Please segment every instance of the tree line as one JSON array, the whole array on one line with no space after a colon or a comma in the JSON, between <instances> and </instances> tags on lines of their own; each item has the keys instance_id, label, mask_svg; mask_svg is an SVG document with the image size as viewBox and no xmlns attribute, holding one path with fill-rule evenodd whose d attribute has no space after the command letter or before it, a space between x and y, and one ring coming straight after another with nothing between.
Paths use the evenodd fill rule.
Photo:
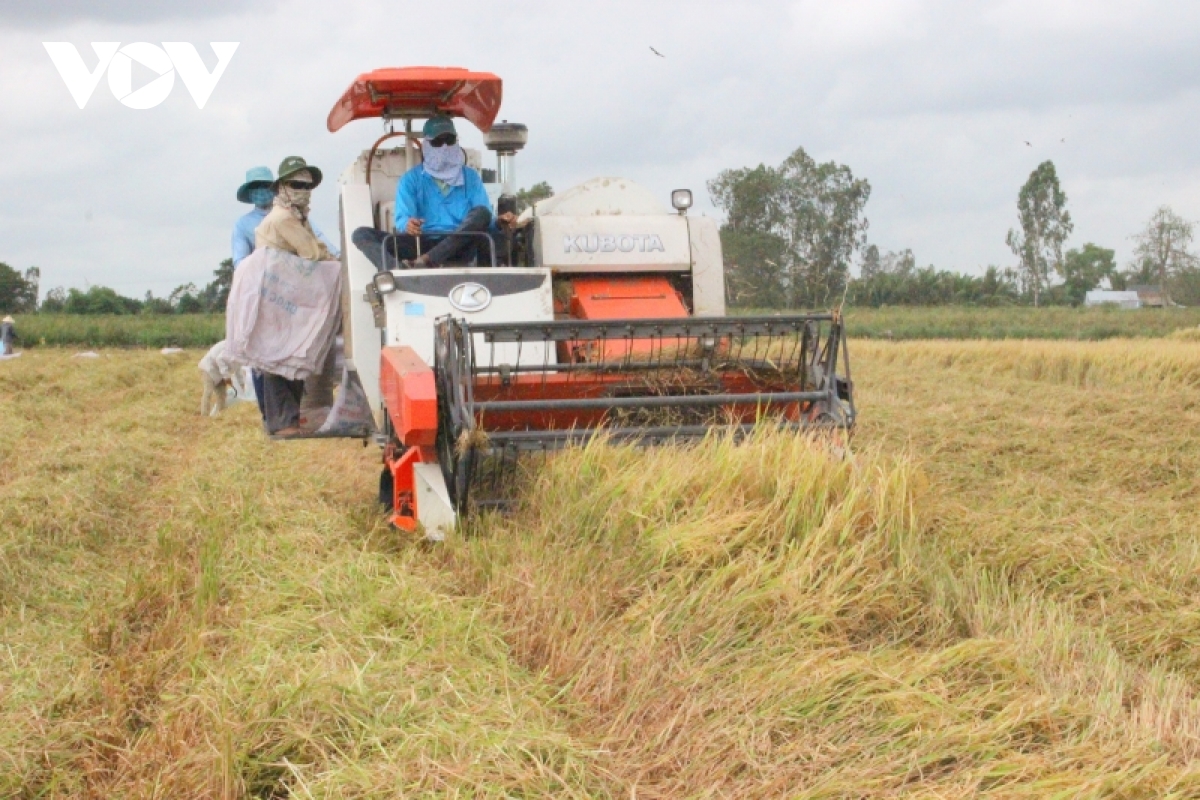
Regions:
<instances>
[{"instance_id":1,"label":"tree line","mask_svg":"<svg viewBox=\"0 0 1200 800\"><path fill-rule=\"evenodd\" d=\"M232 259L225 259L214 272L214 280L199 289L194 283L180 285L165 297L155 297L149 290L142 299L123 296L113 289L105 286L91 286L86 289L56 287L49 290L39 304L40 270L33 266L23 273L0 261L0 312L25 314L38 312L94 315L98 314L121 315L158 314L224 313L233 276Z\"/></svg>"},{"instance_id":2,"label":"tree line","mask_svg":"<svg viewBox=\"0 0 1200 800\"><path fill-rule=\"evenodd\" d=\"M858 306L909 305L1081 305L1089 290L1104 287L1121 290L1136 285L1156 286L1170 304L1200 305L1200 260L1193 252L1194 224L1163 205L1134 237L1134 260L1123 269L1118 268L1114 250L1092 243L1063 250L1074 226L1053 162L1040 163L1017 193L1017 224L1005 237L1017 263L1008 267L988 266L981 276L918 265L911 250L884 253L866 237L870 225L863 211L872 191L868 180L855 177L849 167L832 162L818 163L800 147L779 165L725 170L707 184L712 200L727 216L721 230L726 270L727 301L733 306L763 308L825 307L845 301Z\"/></svg>"}]
</instances>

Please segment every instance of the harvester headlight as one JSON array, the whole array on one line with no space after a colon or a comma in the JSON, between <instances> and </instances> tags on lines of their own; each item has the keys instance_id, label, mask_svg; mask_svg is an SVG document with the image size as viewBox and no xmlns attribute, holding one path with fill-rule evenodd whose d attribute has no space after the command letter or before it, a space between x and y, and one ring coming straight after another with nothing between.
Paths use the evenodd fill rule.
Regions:
<instances>
[{"instance_id":1,"label":"harvester headlight","mask_svg":"<svg viewBox=\"0 0 1200 800\"><path fill-rule=\"evenodd\" d=\"M383 271L375 274L372 280L376 290L381 294L386 294L397 290L395 277L390 271Z\"/></svg>"},{"instance_id":2,"label":"harvester headlight","mask_svg":"<svg viewBox=\"0 0 1200 800\"><path fill-rule=\"evenodd\" d=\"M685 213L687 209L691 207L693 203L693 199L691 190L685 189L679 189L672 192L671 197L671 201L674 208L681 213Z\"/></svg>"}]
</instances>

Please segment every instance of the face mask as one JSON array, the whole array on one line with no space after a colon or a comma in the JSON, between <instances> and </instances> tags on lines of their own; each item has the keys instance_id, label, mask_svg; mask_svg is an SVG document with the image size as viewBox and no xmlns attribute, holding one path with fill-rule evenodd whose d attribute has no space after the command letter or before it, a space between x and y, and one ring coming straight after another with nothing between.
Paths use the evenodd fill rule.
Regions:
<instances>
[{"instance_id":1,"label":"face mask","mask_svg":"<svg viewBox=\"0 0 1200 800\"><path fill-rule=\"evenodd\" d=\"M280 193L278 199L283 201L284 205L303 211L307 211L310 202L311 190L299 190L284 186L280 188Z\"/></svg>"},{"instance_id":2,"label":"face mask","mask_svg":"<svg viewBox=\"0 0 1200 800\"><path fill-rule=\"evenodd\" d=\"M433 147L428 140L422 140L422 152L424 168L428 174L453 186L462 186L464 182L462 171L465 161L465 154L462 148L458 144L439 147Z\"/></svg>"},{"instance_id":3,"label":"face mask","mask_svg":"<svg viewBox=\"0 0 1200 800\"><path fill-rule=\"evenodd\" d=\"M278 194L275 199L275 205L291 209L301 220L306 218L310 202L311 190L303 189L296 189L289 186L287 180L280 183ZM305 169L290 176L290 180L312 183L312 174Z\"/></svg>"},{"instance_id":4,"label":"face mask","mask_svg":"<svg viewBox=\"0 0 1200 800\"><path fill-rule=\"evenodd\" d=\"M270 207L276 194L268 187L255 187L249 191L248 195L251 202L254 206L261 208Z\"/></svg>"}]
</instances>

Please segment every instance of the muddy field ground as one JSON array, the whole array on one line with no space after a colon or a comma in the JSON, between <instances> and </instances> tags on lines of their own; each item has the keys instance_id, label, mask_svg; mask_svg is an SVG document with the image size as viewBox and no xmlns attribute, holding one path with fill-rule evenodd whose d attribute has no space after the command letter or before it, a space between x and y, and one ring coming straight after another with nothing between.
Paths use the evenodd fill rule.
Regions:
<instances>
[{"instance_id":1,"label":"muddy field ground","mask_svg":"<svg viewBox=\"0 0 1200 800\"><path fill-rule=\"evenodd\" d=\"M861 423L848 459L808 440L768 433L741 447L716 440L690 450L633 451L596 447L555 458L514 515L477 524L472 535L432 547L387 527L374 503L379 456L353 442L268 443L247 403L218 419L199 418L198 352L111 351L89 361L49 347L0 364L0 797L616 797L1198 797L1200 780L1200 344L1184 339L1094 342L853 342Z\"/></svg>"}]
</instances>

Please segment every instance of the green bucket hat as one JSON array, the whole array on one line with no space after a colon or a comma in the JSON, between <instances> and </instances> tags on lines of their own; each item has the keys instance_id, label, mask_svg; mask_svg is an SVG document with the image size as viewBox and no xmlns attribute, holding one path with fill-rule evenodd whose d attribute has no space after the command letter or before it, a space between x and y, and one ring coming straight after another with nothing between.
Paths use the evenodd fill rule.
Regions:
<instances>
[{"instance_id":1,"label":"green bucket hat","mask_svg":"<svg viewBox=\"0 0 1200 800\"><path fill-rule=\"evenodd\" d=\"M295 156L289 156L280 163L277 180L275 182L276 188L281 183L293 175L303 170L307 170L313 175L313 180L314 188L322 182L322 173L317 167L308 165L303 157Z\"/></svg>"},{"instance_id":2,"label":"green bucket hat","mask_svg":"<svg viewBox=\"0 0 1200 800\"><path fill-rule=\"evenodd\" d=\"M271 187L275 178L268 166L257 166L246 171L245 181L238 189L236 195L238 201L244 203L250 203L249 192L258 186Z\"/></svg>"},{"instance_id":3,"label":"green bucket hat","mask_svg":"<svg viewBox=\"0 0 1200 800\"><path fill-rule=\"evenodd\" d=\"M447 116L436 116L427 120L423 127L423 136L428 140L432 140L438 136L446 133L457 134L453 120Z\"/></svg>"}]
</instances>

